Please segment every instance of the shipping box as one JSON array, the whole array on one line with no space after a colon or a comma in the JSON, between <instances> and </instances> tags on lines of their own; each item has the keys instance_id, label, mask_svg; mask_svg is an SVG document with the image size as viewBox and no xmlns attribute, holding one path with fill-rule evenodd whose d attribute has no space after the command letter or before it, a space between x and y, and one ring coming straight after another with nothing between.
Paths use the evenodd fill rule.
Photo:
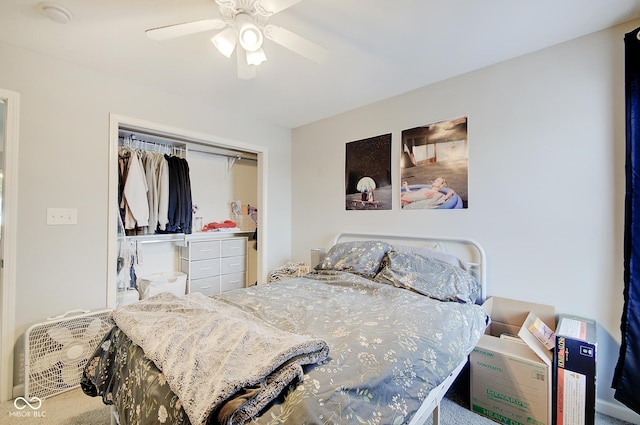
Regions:
<instances>
[{"instance_id":1,"label":"shipping box","mask_svg":"<svg viewBox=\"0 0 640 425\"><path fill-rule=\"evenodd\" d=\"M557 425L593 425L595 421L596 381L596 322L590 319L562 314L559 318L556 336L556 346L554 352L555 367L554 372L554 409L555 421Z\"/></svg>"},{"instance_id":2,"label":"shipping box","mask_svg":"<svg viewBox=\"0 0 640 425\"><path fill-rule=\"evenodd\" d=\"M491 323L470 356L470 406L473 411L504 424L515 424L552 425L552 369L553 353L540 342L529 329L541 321L553 331L555 330L555 309L551 306L497 297L493 297L484 302L483 306L491 318Z\"/></svg>"}]
</instances>

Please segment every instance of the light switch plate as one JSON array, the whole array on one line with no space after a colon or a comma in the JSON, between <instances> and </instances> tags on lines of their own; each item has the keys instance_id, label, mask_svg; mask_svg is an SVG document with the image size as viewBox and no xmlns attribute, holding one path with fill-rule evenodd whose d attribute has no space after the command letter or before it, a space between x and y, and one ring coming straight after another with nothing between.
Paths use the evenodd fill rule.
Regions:
<instances>
[{"instance_id":1,"label":"light switch plate","mask_svg":"<svg viewBox=\"0 0 640 425\"><path fill-rule=\"evenodd\" d=\"M77 208L47 208L47 225L72 225L77 224Z\"/></svg>"}]
</instances>

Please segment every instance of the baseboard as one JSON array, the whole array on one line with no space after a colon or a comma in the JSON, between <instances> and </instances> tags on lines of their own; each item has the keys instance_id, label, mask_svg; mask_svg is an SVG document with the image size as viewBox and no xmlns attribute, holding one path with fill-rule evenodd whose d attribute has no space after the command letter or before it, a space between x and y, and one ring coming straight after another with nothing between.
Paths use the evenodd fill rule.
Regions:
<instances>
[{"instance_id":1,"label":"baseboard","mask_svg":"<svg viewBox=\"0 0 640 425\"><path fill-rule=\"evenodd\" d=\"M622 404L596 399L596 411L603 414L634 424L640 424L640 416L633 411L627 408Z\"/></svg>"},{"instance_id":2,"label":"baseboard","mask_svg":"<svg viewBox=\"0 0 640 425\"><path fill-rule=\"evenodd\" d=\"M20 385L15 385L13 388L13 398L24 396L24 384L18 384Z\"/></svg>"}]
</instances>

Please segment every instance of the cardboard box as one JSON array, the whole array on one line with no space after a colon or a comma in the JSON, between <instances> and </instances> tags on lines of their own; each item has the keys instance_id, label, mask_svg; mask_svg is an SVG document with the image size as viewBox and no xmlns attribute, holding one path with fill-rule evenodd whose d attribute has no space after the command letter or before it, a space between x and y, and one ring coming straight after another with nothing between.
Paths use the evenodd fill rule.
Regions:
<instances>
[{"instance_id":1,"label":"cardboard box","mask_svg":"<svg viewBox=\"0 0 640 425\"><path fill-rule=\"evenodd\" d=\"M539 319L547 325L551 330L555 330L555 309L551 306L497 297L491 297L482 305L491 318L491 323L470 356L470 381L471 385L470 398L471 410L501 423L514 424L552 425L552 364L553 354L528 329Z\"/></svg>"},{"instance_id":2,"label":"cardboard box","mask_svg":"<svg viewBox=\"0 0 640 425\"><path fill-rule=\"evenodd\" d=\"M554 418L557 425L595 425L596 381L596 324L593 320L581 317L569 315L560 315L556 335L556 346L554 352Z\"/></svg>"}]
</instances>

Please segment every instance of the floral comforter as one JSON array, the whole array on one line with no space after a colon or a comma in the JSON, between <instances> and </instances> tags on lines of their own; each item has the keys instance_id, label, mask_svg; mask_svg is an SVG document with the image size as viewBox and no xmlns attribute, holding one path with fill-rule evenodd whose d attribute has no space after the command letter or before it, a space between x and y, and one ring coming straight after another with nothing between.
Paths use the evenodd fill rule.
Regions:
<instances>
[{"instance_id":1,"label":"floral comforter","mask_svg":"<svg viewBox=\"0 0 640 425\"><path fill-rule=\"evenodd\" d=\"M432 388L440 384L456 366L466 358L484 332L487 322L486 314L481 307L470 303L438 301L410 290L376 282L350 273L333 272L325 274L315 274L223 293L217 299L256 316L281 329L294 333L322 338L330 347L330 357L319 364L305 366L304 382L289 387L259 416L249 422L255 424L401 424L408 423ZM121 424L190 423L181 403L168 386L163 374L121 330L114 328L89 360L82 381L83 392L92 396L101 396L106 404L115 404Z\"/></svg>"}]
</instances>

